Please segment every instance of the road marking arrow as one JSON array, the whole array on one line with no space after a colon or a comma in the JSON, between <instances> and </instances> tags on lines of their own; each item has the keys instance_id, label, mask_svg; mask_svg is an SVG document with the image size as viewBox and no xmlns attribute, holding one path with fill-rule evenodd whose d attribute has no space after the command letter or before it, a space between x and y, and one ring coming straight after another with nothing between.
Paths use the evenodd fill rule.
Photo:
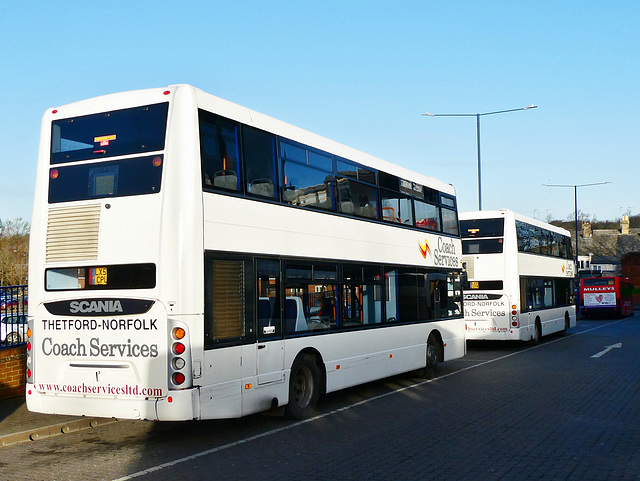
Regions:
<instances>
[{"instance_id":1,"label":"road marking arrow","mask_svg":"<svg viewBox=\"0 0 640 481\"><path fill-rule=\"evenodd\" d=\"M619 348L623 347L621 342L607 346L605 346L605 349L591 356L591 358L598 358L602 356L610 351L615 348Z\"/></svg>"}]
</instances>

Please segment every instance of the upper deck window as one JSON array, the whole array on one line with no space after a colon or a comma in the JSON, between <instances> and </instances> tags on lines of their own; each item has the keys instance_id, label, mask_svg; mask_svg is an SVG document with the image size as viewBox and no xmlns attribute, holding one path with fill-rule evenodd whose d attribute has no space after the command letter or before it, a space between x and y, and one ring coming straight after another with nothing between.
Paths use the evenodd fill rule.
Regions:
<instances>
[{"instance_id":1,"label":"upper deck window","mask_svg":"<svg viewBox=\"0 0 640 481\"><path fill-rule=\"evenodd\" d=\"M280 141L280 153L282 172L283 201L289 204L331 211L335 209L334 203L332 158L329 154L289 142Z\"/></svg>"},{"instance_id":2,"label":"upper deck window","mask_svg":"<svg viewBox=\"0 0 640 481\"><path fill-rule=\"evenodd\" d=\"M475 237L479 238L494 237L504 237L504 218L495 218L493 219L483 219L461 220L460 225L461 234L462 238L471 238Z\"/></svg>"},{"instance_id":3,"label":"upper deck window","mask_svg":"<svg viewBox=\"0 0 640 481\"><path fill-rule=\"evenodd\" d=\"M203 185L226 189L233 191L239 191L241 187L240 180L240 162L238 136L238 123L223 118L200 110L199 112Z\"/></svg>"},{"instance_id":4,"label":"upper deck window","mask_svg":"<svg viewBox=\"0 0 640 481\"><path fill-rule=\"evenodd\" d=\"M203 189L208 192L224 193L311 209L340 214L345 216L431 231L452 236L460 236L456 199L454 195L441 192L437 189L382 171L303 143L199 109L200 148Z\"/></svg>"},{"instance_id":5,"label":"upper deck window","mask_svg":"<svg viewBox=\"0 0 640 481\"><path fill-rule=\"evenodd\" d=\"M55 164L85 160L157 151L164 149L165 141L168 105L164 103L56 120L52 122L51 149L51 164Z\"/></svg>"}]
</instances>

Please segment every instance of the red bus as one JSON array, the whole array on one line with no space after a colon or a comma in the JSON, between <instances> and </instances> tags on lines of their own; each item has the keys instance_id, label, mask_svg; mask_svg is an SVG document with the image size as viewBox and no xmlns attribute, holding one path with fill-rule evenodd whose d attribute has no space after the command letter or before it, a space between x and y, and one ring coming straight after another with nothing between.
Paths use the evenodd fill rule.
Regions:
<instances>
[{"instance_id":1,"label":"red bus","mask_svg":"<svg viewBox=\"0 0 640 481\"><path fill-rule=\"evenodd\" d=\"M615 313L620 316L633 315L634 311L634 306L632 297L633 285L629 278L616 276L614 277L598 277L582 278L580 282L580 291L581 313L587 317L591 314L600 313Z\"/></svg>"}]
</instances>

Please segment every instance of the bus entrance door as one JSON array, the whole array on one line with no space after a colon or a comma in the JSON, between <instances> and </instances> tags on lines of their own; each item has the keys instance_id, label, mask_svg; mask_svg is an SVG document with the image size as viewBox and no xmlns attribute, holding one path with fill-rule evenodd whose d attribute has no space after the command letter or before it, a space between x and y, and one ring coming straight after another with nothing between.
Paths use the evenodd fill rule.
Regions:
<instances>
[{"instance_id":1,"label":"bus entrance door","mask_svg":"<svg viewBox=\"0 0 640 481\"><path fill-rule=\"evenodd\" d=\"M266 342L258 342L256 346L257 350L257 376L258 386L271 383L284 381L284 347L282 339Z\"/></svg>"},{"instance_id":2,"label":"bus entrance door","mask_svg":"<svg viewBox=\"0 0 640 481\"><path fill-rule=\"evenodd\" d=\"M258 341L256 344L257 382L258 386L276 382L280 382L284 380L284 342L282 338L281 325L279 317L279 303L277 298L260 297L259 302L258 331Z\"/></svg>"}]
</instances>

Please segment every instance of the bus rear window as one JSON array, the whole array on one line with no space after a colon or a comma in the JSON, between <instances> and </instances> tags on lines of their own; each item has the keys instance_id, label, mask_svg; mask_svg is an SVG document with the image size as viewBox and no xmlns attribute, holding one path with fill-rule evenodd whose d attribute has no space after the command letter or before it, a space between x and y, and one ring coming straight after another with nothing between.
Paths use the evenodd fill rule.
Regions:
<instances>
[{"instance_id":1,"label":"bus rear window","mask_svg":"<svg viewBox=\"0 0 640 481\"><path fill-rule=\"evenodd\" d=\"M162 155L156 155L115 161L74 164L50 169L49 188L49 203L65 202L108 197L120 197L156 193L160 191L163 159Z\"/></svg>"},{"instance_id":2,"label":"bus rear window","mask_svg":"<svg viewBox=\"0 0 640 481\"><path fill-rule=\"evenodd\" d=\"M168 106L168 102L151 105L63 119L52 122L51 150L51 164L78 161L164 150Z\"/></svg>"},{"instance_id":3,"label":"bus rear window","mask_svg":"<svg viewBox=\"0 0 640 481\"><path fill-rule=\"evenodd\" d=\"M460 223L460 229L462 238L469 238L474 237L478 238L485 237L502 237L504 234L504 218L498 218L496 219L483 219L461 220Z\"/></svg>"},{"instance_id":4,"label":"bus rear window","mask_svg":"<svg viewBox=\"0 0 640 481\"><path fill-rule=\"evenodd\" d=\"M502 280L493 280L491 281L468 281L463 284L463 289L466 291L480 290L484 291L495 290L502 290L504 289Z\"/></svg>"},{"instance_id":5,"label":"bus rear window","mask_svg":"<svg viewBox=\"0 0 640 481\"><path fill-rule=\"evenodd\" d=\"M84 290L88 289L95 290L126 289L147 289L154 288L156 284L156 264L129 264L127 265L120 265L73 267L47 269L45 273L45 285L47 291Z\"/></svg>"},{"instance_id":6,"label":"bus rear window","mask_svg":"<svg viewBox=\"0 0 640 481\"><path fill-rule=\"evenodd\" d=\"M503 238L497 238L495 239L484 239L464 240L462 243L462 251L463 255L481 254L502 253L503 251Z\"/></svg>"}]
</instances>

